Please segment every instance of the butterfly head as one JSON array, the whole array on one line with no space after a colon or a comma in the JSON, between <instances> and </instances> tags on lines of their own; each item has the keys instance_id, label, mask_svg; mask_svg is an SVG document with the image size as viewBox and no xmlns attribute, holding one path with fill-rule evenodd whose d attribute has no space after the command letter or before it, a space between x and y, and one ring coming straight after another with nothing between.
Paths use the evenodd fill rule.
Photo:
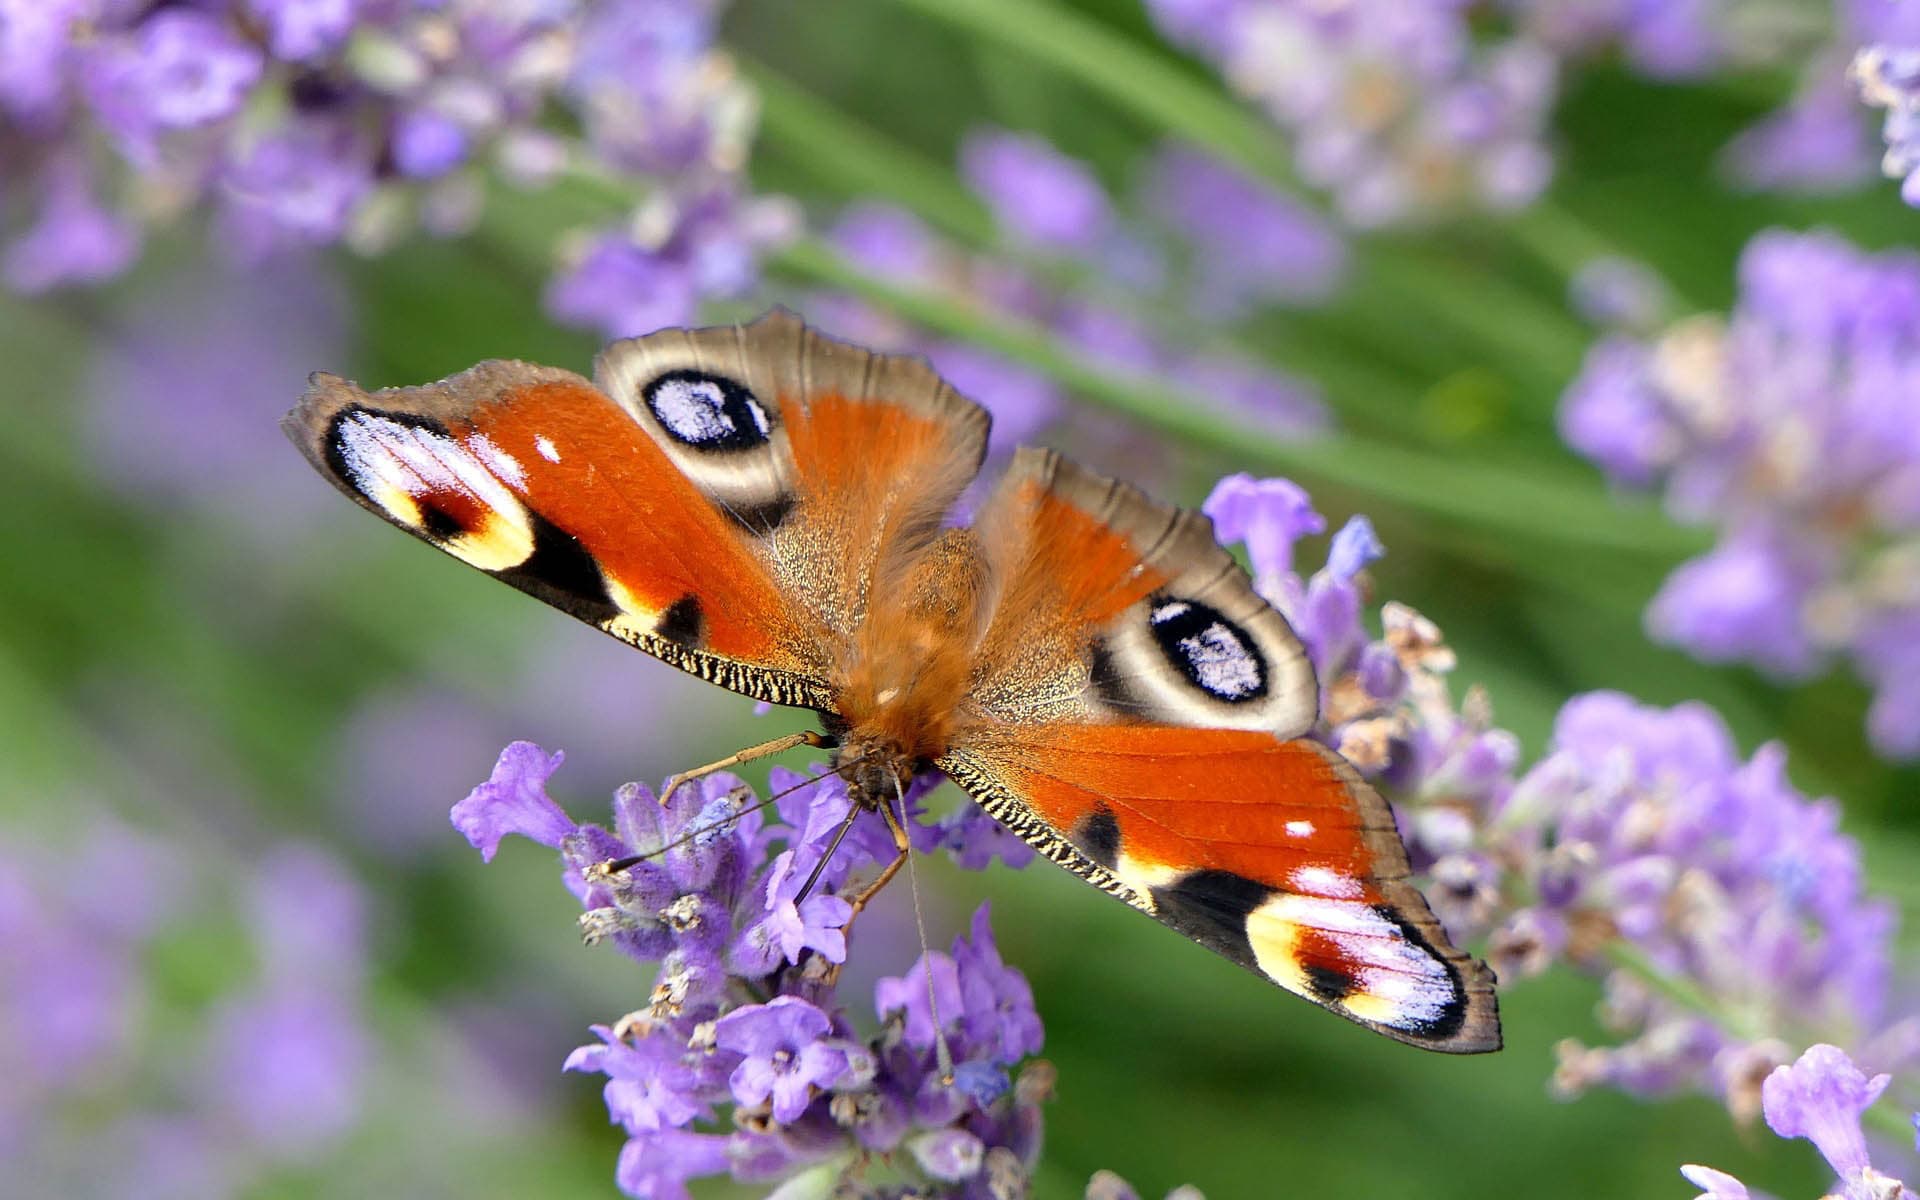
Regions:
<instances>
[{"instance_id":1,"label":"butterfly head","mask_svg":"<svg viewBox=\"0 0 1920 1200\"><path fill-rule=\"evenodd\" d=\"M849 795L854 802L869 810L894 804L897 798L903 796L915 777L925 767L925 759L869 731L856 730L843 738L834 756L834 769L846 780Z\"/></svg>"}]
</instances>

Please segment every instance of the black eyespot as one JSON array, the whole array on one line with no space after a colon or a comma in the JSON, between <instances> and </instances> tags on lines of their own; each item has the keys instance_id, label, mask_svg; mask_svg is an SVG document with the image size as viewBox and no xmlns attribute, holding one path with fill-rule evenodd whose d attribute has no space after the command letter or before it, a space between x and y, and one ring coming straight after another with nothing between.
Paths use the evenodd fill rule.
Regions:
<instances>
[{"instance_id":1,"label":"black eyespot","mask_svg":"<svg viewBox=\"0 0 1920 1200\"><path fill-rule=\"evenodd\" d=\"M684 444L704 450L743 450L767 443L772 427L768 412L749 389L725 377L689 368L666 372L645 386L643 396L649 409L671 436Z\"/></svg>"},{"instance_id":2,"label":"black eyespot","mask_svg":"<svg viewBox=\"0 0 1920 1200\"><path fill-rule=\"evenodd\" d=\"M1196 601L1166 598L1155 601L1149 615L1150 628L1165 657L1198 689L1210 697L1228 703L1249 703L1267 695L1267 667L1250 634L1212 607Z\"/></svg>"}]
</instances>

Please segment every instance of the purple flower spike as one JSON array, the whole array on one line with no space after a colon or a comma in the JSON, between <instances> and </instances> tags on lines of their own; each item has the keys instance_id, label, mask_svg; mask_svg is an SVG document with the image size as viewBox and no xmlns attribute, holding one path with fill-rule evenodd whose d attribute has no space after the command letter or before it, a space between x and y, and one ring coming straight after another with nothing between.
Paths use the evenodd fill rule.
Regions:
<instances>
[{"instance_id":1,"label":"purple flower spike","mask_svg":"<svg viewBox=\"0 0 1920 1200\"><path fill-rule=\"evenodd\" d=\"M1860 1123L1861 1115L1874 1104L1891 1080L1886 1074L1868 1078L1843 1050L1826 1043L1810 1047L1795 1063L1774 1069L1762 1086L1763 1113L1770 1128L1781 1137L1802 1137L1811 1140L1849 1190L1866 1180L1871 1169L1866 1142Z\"/></svg>"},{"instance_id":2,"label":"purple flower spike","mask_svg":"<svg viewBox=\"0 0 1920 1200\"><path fill-rule=\"evenodd\" d=\"M504 835L517 834L551 848L559 849L563 840L578 828L545 792L545 785L564 760L564 754L557 751L551 756L532 742L514 742L501 753L489 781L478 786L451 809L452 824L482 853L483 861L491 862Z\"/></svg>"},{"instance_id":3,"label":"purple flower spike","mask_svg":"<svg viewBox=\"0 0 1920 1200\"><path fill-rule=\"evenodd\" d=\"M1157 153L1147 188L1148 202L1166 223L1192 243L1195 255L1197 301L1208 314L1234 318L1259 303L1300 304L1322 300L1336 290L1346 270L1346 247L1332 227L1305 205L1247 176L1218 159L1185 147L1169 146Z\"/></svg>"},{"instance_id":4,"label":"purple flower spike","mask_svg":"<svg viewBox=\"0 0 1920 1200\"><path fill-rule=\"evenodd\" d=\"M270 49L275 56L288 61L301 61L330 53L343 43L354 23L357 0L249 0L249 6L267 26Z\"/></svg>"},{"instance_id":5,"label":"purple flower spike","mask_svg":"<svg viewBox=\"0 0 1920 1200\"><path fill-rule=\"evenodd\" d=\"M953 951L965 1007L964 1018L970 1041L996 1061L1008 1066L1040 1050L1044 1036L1040 1020L1034 1009L1031 989L1023 975L1016 969L1006 966L998 953L989 924L989 906L983 903L973 916L970 940L956 940Z\"/></svg>"},{"instance_id":6,"label":"purple flower spike","mask_svg":"<svg viewBox=\"0 0 1920 1200\"><path fill-rule=\"evenodd\" d=\"M1802 613L1818 580L1812 573L1798 569L1776 539L1755 533L1733 536L1706 555L1683 564L1672 573L1648 608L1647 624L1658 639L1682 646L1709 662L1748 660L1775 674L1788 677L1804 675L1819 661L1804 624Z\"/></svg>"},{"instance_id":7,"label":"purple flower spike","mask_svg":"<svg viewBox=\"0 0 1920 1200\"><path fill-rule=\"evenodd\" d=\"M753 1106L771 1099L773 1120L783 1123L795 1121L808 1106L814 1087L828 1088L848 1070L847 1053L822 1042L831 1031L831 1020L819 1008L795 996L780 996L765 1004L735 1009L715 1023L715 1045L746 1056L730 1077L731 1092L739 1103Z\"/></svg>"}]
</instances>

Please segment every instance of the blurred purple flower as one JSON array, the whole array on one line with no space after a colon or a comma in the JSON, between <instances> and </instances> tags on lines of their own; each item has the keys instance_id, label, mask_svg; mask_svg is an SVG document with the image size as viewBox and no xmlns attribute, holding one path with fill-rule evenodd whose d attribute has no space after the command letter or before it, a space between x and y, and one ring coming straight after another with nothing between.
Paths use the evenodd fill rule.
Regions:
<instances>
[{"instance_id":1,"label":"blurred purple flower","mask_svg":"<svg viewBox=\"0 0 1920 1200\"><path fill-rule=\"evenodd\" d=\"M88 434L101 477L116 489L233 519L265 549L297 547L290 530L333 509L324 488L290 487L283 468L284 437L267 414L301 391L314 364L340 360L347 337L347 302L331 272L312 262L283 261L242 273L215 262L171 280L164 288L132 296L113 336L104 340L88 368Z\"/></svg>"},{"instance_id":2,"label":"blurred purple flower","mask_svg":"<svg viewBox=\"0 0 1920 1200\"><path fill-rule=\"evenodd\" d=\"M1889 177L1902 180L1901 195L1906 204L1920 208L1920 41L1906 45L1870 45L1855 55L1850 73L1862 99L1870 106L1887 109L1882 129L1885 147L1881 170Z\"/></svg>"},{"instance_id":3,"label":"blurred purple flower","mask_svg":"<svg viewBox=\"0 0 1920 1200\"><path fill-rule=\"evenodd\" d=\"M906 208L875 202L864 202L851 205L840 214L829 233L830 240L848 259L878 277L925 285L934 281L946 249L921 220Z\"/></svg>"},{"instance_id":4,"label":"blurred purple flower","mask_svg":"<svg viewBox=\"0 0 1920 1200\"><path fill-rule=\"evenodd\" d=\"M205 1057L207 1101L259 1151L286 1162L315 1162L360 1120L367 1074L375 1061L374 1049L350 995L338 995L323 978L302 985L277 985L232 1000L212 1017Z\"/></svg>"},{"instance_id":5,"label":"blurred purple flower","mask_svg":"<svg viewBox=\"0 0 1920 1200\"><path fill-rule=\"evenodd\" d=\"M353 27L358 0L248 0L248 6L266 25L271 52L280 59L297 62L321 57L337 50Z\"/></svg>"},{"instance_id":6,"label":"blurred purple flower","mask_svg":"<svg viewBox=\"0 0 1920 1200\"><path fill-rule=\"evenodd\" d=\"M661 255L638 248L620 234L610 233L596 237L571 265L549 283L544 306L560 322L596 329L609 339L635 336L668 326L687 324L694 313L698 297L691 274L681 265Z\"/></svg>"},{"instance_id":7,"label":"blurred purple flower","mask_svg":"<svg viewBox=\"0 0 1920 1200\"><path fill-rule=\"evenodd\" d=\"M64 286L97 283L123 272L138 253L141 238L132 224L101 207L82 168L73 160L62 160L47 169L41 181L43 192L37 221L6 246L0 261L0 276L14 290L31 295Z\"/></svg>"},{"instance_id":8,"label":"blurred purple flower","mask_svg":"<svg viewBox=\"0 0 1920 1200\"><path fill-rule=\"evenodd\" d=\"M1722 164L1728 174L1741 185L1754 189L1829 193L1854 187L1870 176L1874 157L1869 135L1841 66L1825 56L1809 70L1800 90L1789 103L1742 132L1723 152Z\"/></svg>"},{"instance_id":9,"label":"blurred purple flower","mask_svg":"<svg viewBox=\"0 0 1920 1200\"><path fill-rule=\"evenodd\" d=\"M718 3L708 0L610 0L499 5L378 0L240 0L214 6L12 2L0 20L0 138L14 167L7 188L44 198L32 229L0 228L6 284L22 292L107 279L133 260L141 239L133 223L110 208L159 225L213 200L219 248L251 261L290 249L347 242L363 252L383 250L417 227L439 234L465 232L479 219L487 171L524 186L549 183L570 161L629 196L633 250L659 259L642 285L611 283L601 262L599 299L569 296L558 306L564 318L630 328L636 309L682 321L699 295L735 296L753 278L757 254L792 225L740 197L755 113L751 91L714 47ZM556 135L555 108L564 108L584 135ZM70 163L91 162L98 176L78 185ZM639 296L675 292L643 309Z\"/></svg>"},{"instance_id":10,"label":"blurred purple flower","mask_svg":"<svg viewBox=\"0 0 1920 1200\"><path fill-rule=\"evenodd\" d=\"M1719 547L1676 571L1648 612L1650 630L1706 659L1750 661L1777 674L1805 675L1842 653L1879 689L1872 731L1876 747L1889 756L1920 752L1920 741L1903 731L1920 725L1920 699L1883 665L1909 615L1920 610L1920 433L1910 414L1920 390L1920 259L1904 252L1869 255L1831 234L1769 231L1750 241L1740 263L1738 302L1726 318L1691 317L1650 338L1613 334L1597 345L1561 403L1562 435L1622 484L1665 487L1668 504L1679 516L1720 526Z\"/></svg>"},{"instance_id":11,"label":"blurred purple flower","mask_svg":"<svg viewBox=\"0 0 1920 1200\"><path fill-rule=\"evenodd\" d=\"M1659 640L1683 646L1705 661L1748 661L1781 677L1805 676L1820 660L1806 628L1804 613L1820 575L1793 562L1793 547L1755 528L1733 534L1707 554L1683 564L1670 575L1647 609L1648 630Z\"/></svg>"},{"instance_id":12,"label":"blurred purple flower","mask_svg":"<svg viewBox=\"0 0 1920 1200\"><path fill-rule=\"evenodd\" d=\"M1614 256L1603 256L1584 263L1569 284L1569 299L1572 306L1584 319L1603 328L1645 332L1655 327L1671 305L1671 299L1664 280L1647 264L1636 259Z\"/></svg>"},{"instance_id":13,"label":"blurred purple flower","mask_svg":"<svg viewBox=\"0 0 1920 1200\"><path fill-rule=\"evenodd\" d=\"M1256 104L1292 138L1296 163L1306 183L1331 192L1337 209L1351 224L1376 227L1460 208L1514 209L1529 204L1547 185L1553 164L1542 138L1558 72L1556 59L1532 37L1516 36L1482 44L1472 35L1470 3L1407 6L1391 0L1370 0L1333 7L1251 0L1155 0L1148 12L1166 35L1209 61L1232 88Z\"/></svg>"},{"instance_id":14,"label":"blurred purple flower","mask_svg":"<svg viewBox=\"0 0 1920 1200\"><path fill-rule=\"evenodd\" d=\"M1104 188L1086 165L1065 155L1040 136L983 128L967 135L960 150L961 170L970 186L991 208L998 223L1012 239L1055 254L1090 254L1105 241L1112 228L1111 206Z\"/></svg>"},{"instance_id":15,"label":"blurred purple flower","mask_svg":"<svg viewBox=\"0 0 1920 1200\"><path fill-rule=\"evenodd\" d=\"M1259 304L1309 304L1325 300L1342 283L1346 268L1346 246L1336 231L1323 219L1301 203L1245 175L1216 158L1186 147L1171 145L1159 150L1149 170L1146 200L1164 222L1191 246L1195 265L1195 300L1206 315L1230 320Z\"/></svg>"},{"instance_id":16,"label":"blurred purple flower","mask_svg":"<svg viewBox=\"0 0 1920 1200\"><path fill-rule=\"evenodd\" d=\"M995 448L1004 451L1033 438L1057 417L1064 403L1058 386L1046 375L966 343L942 342L927 346L926 352L938 371L958 391L988 409L994 419L990 437Z\"/></svg>"},{"instance_id":17,"label":"blurred purple flower","mask_svg":"<svg viewBox=\"0 0 1920 1200\"><path fill-rule=\"evenodd\" d=\"M1223 416L1245 420L1253 429L1290 438L1301 438L1324 432L1332 422L1315 386L1283 372L1233 355L1214 353L1191 358L1165 373L1167 379L1194 399L1197 407L1208 408Z\"/></svg>"}]
</instances>

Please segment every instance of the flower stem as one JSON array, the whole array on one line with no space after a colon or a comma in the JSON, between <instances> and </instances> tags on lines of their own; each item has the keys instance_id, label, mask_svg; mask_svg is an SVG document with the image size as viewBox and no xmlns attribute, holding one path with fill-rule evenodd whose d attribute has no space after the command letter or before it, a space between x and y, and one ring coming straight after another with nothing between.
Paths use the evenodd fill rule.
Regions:
<instances>
[{"instance_id":1,"label":"flower stem","mask_svg":"<svg viewBox=\"0 0 1920 1200\"><path fill-rule=\"evenodd\" d=\"M1044 0L899 0L902 4L1062 72L1150 125L1200 144L1257 176L1291 187L1296 183L1288 156L1274 128L1171 59L1100 23Z\"/></svg>"}]
</instances>

